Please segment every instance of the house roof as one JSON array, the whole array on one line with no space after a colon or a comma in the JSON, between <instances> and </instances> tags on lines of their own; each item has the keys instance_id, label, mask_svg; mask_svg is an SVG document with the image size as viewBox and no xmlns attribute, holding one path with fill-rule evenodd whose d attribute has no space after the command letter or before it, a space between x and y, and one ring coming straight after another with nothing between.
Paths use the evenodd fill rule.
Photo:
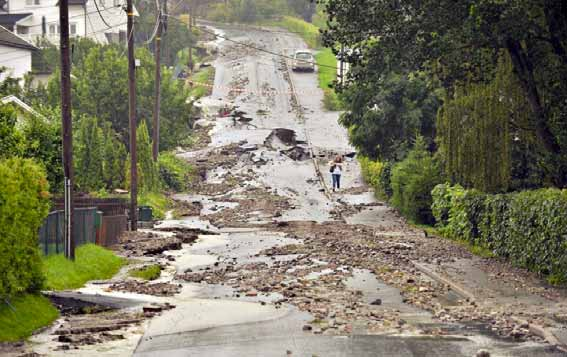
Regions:
<instances>
[{"instance_id":1,"label":"house roof","mask_svg":"<svg viewBox=\"0 0 567 357\"><path fill-rule=\"evenodd\" d=\"M16 14L0 14L0 26L13 26L19 21L28 17L32 15L32 13L20 13Z\"/></svg>"},{"instance_id":2,"label":"house roof","mask_svg":"<svg viewBox=\"0 0 567 357\"><path fill-rule=\"evenodd\" d=\"M31 114L44 120L46 120L44 116L40 114L20 99L14 95L10 95L0 99L0 103L3 104L13 104L17 106L26 112L30 113Z\"/></svg>"},{"instance_id":3,"label":"house roof","mask_svg":"<svg viewBox=\"0 0 567 357\"><path fill-rule=\"evenodd\" d=\"M25 49L32 50L37 50L38 48L34 46L30 43L25 40L2 26L0 26L0 45Z\"/></svg>"}]
</instances>

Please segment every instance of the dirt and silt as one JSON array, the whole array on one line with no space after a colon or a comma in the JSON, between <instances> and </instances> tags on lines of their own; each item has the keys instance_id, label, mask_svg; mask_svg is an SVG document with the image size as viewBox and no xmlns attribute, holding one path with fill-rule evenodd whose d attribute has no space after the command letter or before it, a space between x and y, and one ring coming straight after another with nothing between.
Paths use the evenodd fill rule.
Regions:
<instances>
[{"instance_id":1,"label":"dirt and silt","mask_svg":"<svg viewBox=\"0 0 567 357\"><path fill-rule=\"evenodd\" d=\"M473 355L483 349L495 355L562 355L544 342L533 326L558 326L567 309L563 291L544 286L534 276L495 260L475 257L457 243L429 236L407 224L395 211L375 199L361 179L357 161L346 157L343 191L331 193L325 184L328 160L338 154L352 154L345 131L336 123L337 114L322 111L315 75L290 73L282 59L231 43L222 42L216 63L216 79L212 97L201 99L202 116L196 126L197 146L178 155L194 165L196 172L190 193L173 196L179 202L178 219L161 221L154 229L128 234L115 249L133 262L129 268L159 263L163 272L159 279L147 282L127 276L126 269L110 281L92 283L75 294L103 300L111 309L97 308L97 304L70 311L52 328L35 337L30 348L40 354L57 355L61 352L83 355L98 354L156 356L167 351L176 355L226 355L241 355L219 347L231 342L251 355L307 355L273 336L287 334L314 342L325 336L399 336L406 339L428 337L445 347L433 347L424 354L439 355L449 344L453 355ZM231 38L283 52L304 46L295 35L275 36L264 31L226 30ZM472 297L434 277L451 277L465 287L471 265L477 275L499 289L475 289ZM262 334L269 330L272 337L259 338L257 347L244 346L246 333ZM198 347L200 339L207 341L208 350ZM274 350L257 351L265 343ZM227 106L233 115L219 115ZM206 331L217 331L220 337L210 337ZM242 326L239 330L229 330L229 326ZM254 326L261 326L262 332L254 332ZM425 275L423 267L435 273Z\"/></svg>"}]
</instances>

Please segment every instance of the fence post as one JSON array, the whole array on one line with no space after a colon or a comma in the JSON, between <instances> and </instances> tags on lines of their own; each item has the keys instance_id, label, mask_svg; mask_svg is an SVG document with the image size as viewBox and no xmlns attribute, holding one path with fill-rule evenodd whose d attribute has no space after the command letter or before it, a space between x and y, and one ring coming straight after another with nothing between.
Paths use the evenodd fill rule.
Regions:
<instances>
[{"instance_id":1,"label":"fence post","mask_svg":"<svg viewBox=\"0 0 567 357\"><path fill-rule=\"evenodd\" d=\"M50 218L48 214L45 226L45 230L44 247L45 256L48 256L49 252L49 237L50 229L49 231L50 222Z\"/></svg>"},{"instance_id":2,"label":"fence post","mask_svg":"<svg viewBox=\"0 0 567 357\"><path fill-rule=\"evenodd\" d=\"M59 225L59 215L56 213L52 216L55 217L56 226L55 237L55 242L56 254L59 254L59 232L60 234Z\"/></svg>"}]
</instances>

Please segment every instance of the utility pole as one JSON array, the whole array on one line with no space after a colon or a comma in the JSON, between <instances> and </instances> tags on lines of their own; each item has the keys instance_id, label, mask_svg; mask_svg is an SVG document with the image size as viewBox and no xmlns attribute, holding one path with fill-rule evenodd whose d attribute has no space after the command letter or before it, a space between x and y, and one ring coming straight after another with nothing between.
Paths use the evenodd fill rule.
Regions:
<instances>
[{"instance_id":1,"label":"utility pole","mask_svg":"<svg viewBox=\"0 0 567 357\"><path fill-rule=\"evenodd\" d=\"M131 198L130 207L131 230L136 232L137 228L137 160L136 133L137 129L136 118L136 92L135 69L134 46L134 36L133 9L132 0L127 0L127 25L128 61L129 105L130 146L130 155L131 159L130 166L130 173L131 177L130 184L130 194Z\"/></svg>"},{"instance_id":2,"label":"utility pole","mask_svg":"<svg viewBox=\"0 0 567 357\"><path fill-rule=\"evenodd\" d=\"M74 175L72 158L73 154L72 137L71 95L71 80L70 73L71 67L69 47L69 21L68 0L59 0L60 37L61 75L62 126L63 142L63 157L65 193L65 231L64 235L66 244L65 254L68 259L75 260L75 243L73 233L74 204L73 199L74 184L73 175Z\"/></svg>"},{"instance_id":3,"label":"utility pole","mask_svg":"<svg viewBox=\"0 0 567 357\"><path fill-rule=\"evenodd\" d=\"M340 84L343 85L344 83L344 57L345 55L344 50L344 46L342 43L341 45L340 54L341 52L340 59L340 63L339 67L340 75Z\"/></svg>"},{"instance_id":4,"label":"utility pole","mask_svg":"<svg viewBox=\"0 0 567 357\"><path fill-rule=\"evenodd\" d=\"M161 76L161 63L160 59L161 51L161 39L163 27L163 19L165 16L160 8L159 19L159 25L155 40L155 59L156 63L155 74L155 98L153 118L153 129L152 152L154 162L157 162L158 158L159 150L160 128L160 110L161 90L160 86ZM167 3L167 0L162 0L166 3Z\"/></svg>"},{"instance_id":5,"label":"utility pole","mask_svg":"<svg viewBox=\"0 0 567 357\"><path fill-rule=\"evenodd\" d=\"M192 43L189 44L188 61L188 67L189 73L193 73L193 64L192 47ZM189 10L189 17L188 22L189 30L192 36L192 33L193 15L193 1L190 1ZM191 35L191 41L193 38Z\"/></svg>"}]
</instances>

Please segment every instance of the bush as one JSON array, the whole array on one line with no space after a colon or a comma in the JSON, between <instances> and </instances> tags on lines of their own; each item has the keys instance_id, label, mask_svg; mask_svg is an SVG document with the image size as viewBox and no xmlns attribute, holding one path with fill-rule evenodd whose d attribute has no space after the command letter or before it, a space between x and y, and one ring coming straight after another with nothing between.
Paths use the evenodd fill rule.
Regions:
<instances>
[{"instance_id":1,"label":"bush","mask_svg":"<svg viewBox=\"0 0 567 357\"><path fill-rule=\"evenodd\" d=\"M48 185L44 170L29 159L14 158L0 161L0 298L8 298L24 292L38 292L44 283L41 270L41 260L38 247L38 231L48 213L49 203Z\"/></svg>"},{"instance_id":2,"label":"bush","mask_svg":"<svg viewBox=\"0 0 567 357\"><path fill-rule=\"evenodd\" d=\"M175 154L170 152L160 153L158 161L160 180L163 186L168 189L177 192L187 191L189 189L189 185L192 179L193 170L192 166L185 161L175 156Z\"/></svg>"},{"instance_id":3,"label":"bush","mask_svg":"<svg viewBox=\"0 0 567 357\"><path fill-rule=\"evenodd\" d=\"M385 166L385 164L379 161L375 161L369 158L364 156L360 156L358 160L361 166L362 175L366 183L370 185L374 189L376 197L383 199L387 199L384 194L384 190L381 186L381 181L380 179Z\"/></svg>"},{"instance_id":4,"label":"bush","mask_svg":"<svg viewBox=\"0 0 567 357\"><path fill-rule=\"evenodd\" d=\"M415 146L409 153L407 158L393 166L392 170L391 179L392 196L391 201L392 205L398 209L406 217L412 221L419 223L429 224L434 222L433 216L431 210L432 201L431 192L434 187L442 181L441 169L436 161L426 149L425 142L422 137L418 137L416 141Z\"/></svg>"},{"instance_id":5,"label":"bush","mask_svg":"<svg viewBox=\"0 0 567 357\"><path fill-rule=\"evenodd\" d=\"M489 249L496 254L507 258L516 265L544 275L549 275L551 282L565 282L567 271L567 190L545 189L515 193L495 195L484 194L474 190L465 190L458 186L439 185L433 191L434 202L432 206L435 217L442 233L454 239L463 239L474 245Z\"/></svg>"},{"instance_id":6,"label":"bush","mask_svg":"<svg viewBox=\"0 0 567 357\"><path fill-rule=\"evenodd\" d=\"M393 193L391 183L392 163L390 162L386 162L380 174L379 179L379 185L382 191L384 197L389 200L392 197Z\"/></svg>"}]
</instances>

